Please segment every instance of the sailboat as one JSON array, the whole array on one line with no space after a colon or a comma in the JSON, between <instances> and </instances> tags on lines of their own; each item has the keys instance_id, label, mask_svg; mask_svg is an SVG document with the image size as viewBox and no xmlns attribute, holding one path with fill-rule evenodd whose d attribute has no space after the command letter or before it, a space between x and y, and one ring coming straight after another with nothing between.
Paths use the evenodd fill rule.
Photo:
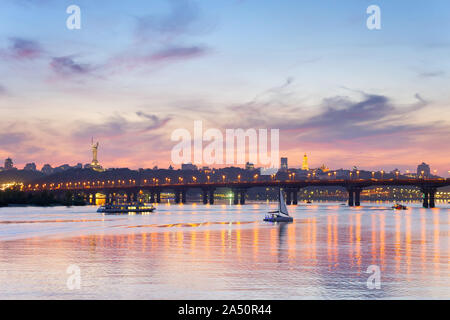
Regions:
<instances>
[{"instance_id":1,"label":"sailboat","mask_svg":"<svg viewBox=\"0 0 450 320\"><path fill-rule=\"evenodd\" d=\"M293 218L289 215L284 198L283 193L280 187L279 192L279 206L277 211L269 212L264 219L264 221L269 222L292 222Z\"/></svg>"}]
</instances>

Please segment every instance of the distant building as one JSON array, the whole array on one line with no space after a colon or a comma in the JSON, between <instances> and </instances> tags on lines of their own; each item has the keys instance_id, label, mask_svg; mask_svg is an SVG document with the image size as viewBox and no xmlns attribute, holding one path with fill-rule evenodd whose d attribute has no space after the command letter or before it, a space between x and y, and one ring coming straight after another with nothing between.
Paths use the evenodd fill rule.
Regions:
<instances>
[{"instance_id":1,"label":"distant building","mask_svg":"<svg viewBox=\"0 0 450 320\"><path fill-rule=\"evenodd\" d=\"M254 170L255 168L253 163L247 162L245 168L247 170Z\"/></svg>"},{"instance_id":2,"label":"distant building","mask_svg":"<svg viewBox=\"0 0 450 320\"><path fill-rule=\"evenodd\" d=\"M82 169L83 167L82 163L79 163L73 168L78 169Z\"/></svg>"},{"instance_id":3,"label":"distant building","mask_svg":"<svg viewBox=\"0 0 450 320\"><path fill-rule=\"evenodd\" d=\"M181 166L181 170L184 171L195 171L197 170L197 166L191 163L186 163L188 164L182 164Z\"/></svg>"},{"instance_id":4,"label":"distant building","mask_svg":"<svg viewBox=\"0 0 450 320\"><path fill-rule=\"evenodd\" d=\"M51 165L50 164L46 164L42 167L41 172L47 175L51 174L53 173L53 169Z\"/></svg>"},{"instance_id":5,"label":"distant building","mask_svg":"<svg viewBox=\"0 0 450 320\"><path fill-rule=\"evenodd\" d=\"M280 160L280 170L285 171L289 170L288 169L288 158L284 157L283 156Z\"/></svg>"},{"instance_id":6,"label":"distant building","mask_svg":"<svg viewBox=\"0 0 450 320\"><path fill-rule=\"evenodd\" d=\"M13 170L14 168L13 164L13 160L11 158L7 158L4 163L4 169L7 170Z\"/></svg>"},{"instance_id":7,"label":"distant building","mask_svg":"<svg viewBox=\"0 0 450 320\"><path fill-rule=\"evenodd\" d=\"M429 177L430 175L430 166L427 164L423 162L422 163L418 165L417 170L417 176L420 177Z\"/></svg>"},{"instance_id":8,"label":"distant building","mask_svg":"<svg viewBox=\"0 0 450 320\"><path fill-rule=\"evenodd\" d=\"M303 158L302 165L302 170L309 170L308 159L307 154L305 153Z\"/></svg>"},{"instance_id":9,"label":"distant building","mask_svg":"<svg viewBox=\"0 0 450 320\"><path fill-rule=\"evenodd\" d=\"M27 163L24 168L25 171L37 171L36 164L34 163Z\"/></svg>"}]
</instances>

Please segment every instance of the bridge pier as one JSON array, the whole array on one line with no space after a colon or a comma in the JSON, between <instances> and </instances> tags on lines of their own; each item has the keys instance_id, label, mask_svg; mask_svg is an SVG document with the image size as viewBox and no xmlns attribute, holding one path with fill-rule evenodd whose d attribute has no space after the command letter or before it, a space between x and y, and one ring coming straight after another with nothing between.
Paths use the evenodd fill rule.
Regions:
<instances>
[{"instance_id":1,"label":"bridge pier","mask_svg":"<svg viewBox=\"0 0 450 320\"><path fill-rule=\"evenodd\" d=\"M93 193L91 199L91 204L96 205L96 193Z\"/></svg>"},{"instance_id":2,"label":"bridge pier","mask_svg":"<svg viewBox=\"0 0 450 320\"><path fill-rule=\"evenodd\" d=\"M155 192L151 192L150 197L150 203L155 203Z\"/></svg>"},{"instance_id":3,"label":"bridge pier","mask_svg":"<svg viewBox=\"0 0 450 320\"><path fill-rule=\"evenodd\" d=\"M235 189L233 189L233 203L234 205L238 205L239 203L239 190Z\"/></svg>"},{"instance_id":4,"label":"bridge pier","mask_svg":"<svg viewBox=\"0 0 450 320\"><path fill-rule=\"evenodd\" d=\"M292 203L293 205L297 205L298 203L298 191L297 189L293 189L291 190L292 194Z\"/></svg>"},{"instance_id":5,"label":"bridge pier","mask_svg":"<svg viewBox=\"0 0 450 320\"><path fill-rule=\"evenodd\" d=\"M245 205L246 190L245 189L241 189L240 192L240 203L241 205Z\"/></svg>"},{"instance_id":6,"label":"bridge pier","mask_svg":"<svg viewBox=\"0 0 450 320\"><path fill-rule=\"evenodd\" d=\"M435 190L430 190L429 201L429 208L435 208L435 196L436 190L434 189Z\"/></svg>"},{"instance_id":7,"label":"bridge pier","mask_svg":"<svg viewBox=\"0 0 450 320\"><path fill-rule=\"evenodd\" d=\"M214 203L214 191L215 191L214 189L210 189L209 192L209 202L212 206Z\"/></svg>"},{"instance_id":8,"label":"bridge pier","mask_svg":"<svg viewBox=\"0 0 450 320\"><path fill-rule=\"evenodd\" d=\"M204 205L208 204L208 191L207 189L203 189L202 192L202 196L203 204L206 204Z\"/></svg>"},{"instance_id":9,"label":"bridge pier","mask_svg":"<svg viewBox=\"0 0 450 320\"><path fill-rule=\"evenodd\" d=\"M424 193L423 202L423 206L424 208L428 208L429 206L429 194L427 190L425 190Z\"/></svg>"},{"instance_id":10,"label":"bridge pier","mask_svg":"<svg viewBox=\"0 0 450 320\"><path fill-rule=\"evenodd\" d=\"M161 191L157 191L156 194L157 198L156 201L158 204L161 203Z\"/></svg>"},{"instance_id":11,"label":"bridge pier","mask_svg":"<svg viewBox=\"0 0 450 320\"><path fill-rule=\"evenodd\" d=\"M286 205L291 205L292 203L291 194L290 189L286 189Z\"/></svg>"},{"instance_id":12,"label":"bridge pier","mask_svg":"<svg viewBox=\"0 0 450 320\"><path fill-rule=\"evenodd\" d=\"M348 205L350 206L354 206L354 191L352 189L348 189Z\"/></svg>"},{"instance_id":13,"label":"bridge pier","mask_svg":"<svg viewBox=\"0 0 450 320\"><path fill-rule=\"evenodd\" d=\"M426 208L435 208L435 194L437 190L436 188L430 187L428 188L422 188L421 190L423 193L423 207Z\"/></svg>"},{"instance_id":14,"label":"bridge pier","mask_svg":"<svg viewBox=\"0 0 450 320\"><path fill-rule=\"evenodd\" d=\"M186 190L182 190L181 193L181 202L184 204L188 203L187 202L186 194L187 192Z\"/></svg>"},{"instance_id":15,"label":"bridge pier","mask_svg":"<svg viewBox=\"0 0 450 320\"><path fill-rule=\"evenodd\" d=\"M361 188L356 188L354 189L355 201L355 206L360 206L361 204L360 205L360 200Z\"/></svg>"},{"instance_id":16,"label":"bridge pier","mask_svg":"<svg viewBox=\"0 0 450 320\"><path fill-rule=\"evenodd\" d=\"M180 198L180 191L178 190L174 190L175 198L175 203L178 204L179 204L181 199Z\"/></svg>"}]
</instances>

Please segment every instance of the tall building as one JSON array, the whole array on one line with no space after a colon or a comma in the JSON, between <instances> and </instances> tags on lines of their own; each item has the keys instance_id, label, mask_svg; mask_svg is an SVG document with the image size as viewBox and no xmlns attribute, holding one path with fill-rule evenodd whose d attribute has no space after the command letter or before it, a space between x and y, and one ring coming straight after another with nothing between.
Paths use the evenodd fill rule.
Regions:
<instances>
[{"instance_id":1,"label":"tall building","mask_svg":"<svg viewBox=\"0 0 450 320\"><path fill-rule=\"evenodd\" d=\"M24 168L25 171L37 171L36 164L34 163L27 163Z\"/></svg>"},{"instance_id":2,"label":"tall building","mask_svg":"<svg viewBox=\"0 0 450 320\"><path fill-rule=\"evenodd\" d=\"M288 158L284 157L283 156L280 160L280 170L284 171L288 170Z\"/></svg>"},{"instance_id":3,"label":"tall building","mask_svg":"<svg viewBox=\"0 0 450 320\"><path fill-rule=\"evenodd\" d=\"M253 163L247 162L245 168L247 170L254 170L255 168Z\"/></svg>"},{"instance_id":4,"label":"tall building","mask_svg":"<svg viewBox=\"0 0 450 320\"><path fill-rule=\"evenodd\" d=\"M302 166L302 170L309 170L308 159L307 155L305 152L303 159Z\"/></svg>"},{"instance_id":5,"label":"tall building","mask_svg":"<svg viewBox=\"0 0 450 320\"><path fill-rule=\"evenodd\" d=\"M13 164L13 160L11 158L7 158L4 163L4 169L7 170L12 170L14 168Z\"/></svg>"},{"instance_id":6,"label":"tall building","mask_svg":"<svg viewBox=\"0 0 450 320\"><path fill-rule=\"evenodd\" d=\"M422 163L418 165L417 170L417 176L420 177L429 177L430 175L430 166L427 164L423 162Z\"/></svg>"}]
</instances>

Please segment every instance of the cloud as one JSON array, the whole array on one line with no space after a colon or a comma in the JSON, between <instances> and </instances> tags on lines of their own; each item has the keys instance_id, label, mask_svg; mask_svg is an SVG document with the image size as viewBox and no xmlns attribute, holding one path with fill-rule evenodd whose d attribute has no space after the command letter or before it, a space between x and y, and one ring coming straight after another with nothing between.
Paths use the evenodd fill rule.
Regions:
<instances>
[{"instance_id":1,"label":"cloud","mask_svg":"<svg viewBox=\"0 0 450 320\"><path fill-rule=\"evenodd\" d=\"M167 14L158 16L154 15L149 15L138 17L136 21L135 38L135 43L120 54L113 56L107 64L109 69L114 70L124 68L128 71L138 68L148 68L159 67L163 64L196 58L206 55L210 52L208 46L200 44L192 44L189 36L200 34L211 30L202 22L200 9L194 1L186 0L169 0L169 11Z\"/></svg>"},{"instance_id":2,"label":"cloud","mask_svg":"<svg viewBox=\"0 0 450 320\"><path fill-rule=\"evenodd\" d=\"M8 147L23 143L24 142L28 139L28 135L26 133L20 132L2 132L4 133L0 133L0 149L5 149L3 148Z\"/></svg>"},{"instance_id":3,"label":"cloud","mask_svg":"<svg viewBox=\"0 0 450 320\"><path fill-rule=\"evenodd\" d=\"M170 117L161 118L155 115L147 114L141 111L135 113L136 117L133 119L126 118L121 115L115 115L98 124L85 122L77 122L77 128L74 133L75 136L84 140L93 136L105 139L112 139L124 137L131 139L135 138L139 134L144 134L164 127L171 119Z\"/></svg>"},{"instance_id":4,"label":"cloud","mask_svg":"<svg viewBox=\"0 0 450 320\"><path fill-rule=\"evenodd\" d=\"M174 60L187 59L203 55L208 51L207 49L202 47L196 46L190 47L172 47L164 49L151 55L151 60L160 62L163 61L169 61Z\"/></svg>"},{"instance_id":5,"label":"cloud","mask_svg":"<svg viewBox=\"0 0 450 320\"><path fill-rule=\"evenodd\" d=\"M444 75L447 74L443 71L433 71L429 72L425 72L419 73L419 77L424 78L430 78L446 76Z\"/></svg>"},{"instance_id":6,"label":"cloud","mask_svg":"<svg viewBox=\"0 0 450 320\"><path fill-rule=\"evenodd\" d=\"M140 41L145 41L149 39L170 42L184 34L194 32L196 23L199 19L200 13L198 6L193 1L185 0L169 0L170 10L168 14L162 16L146 15L137 19L136 36Z\"/></svg>"},{"instance_id":7,"label":"cloud","mask_svg":"<svg viewBox=\"0 0 450 320\"><path fill-rule=\"evenodd\" d=\"M5 95L8 93L6 88L2 85L0 83L0 96Z\"/></svg>"},{"instance_id":8,"label":"cloud","mask_svg":"<svg viewBox=\"0 0 450 320\"><path fill-rule=\"evenodd\" d=\"M13 59L18 60L32 60L37 59L43 56L45 52L39 43L33 40L26 39L17 37L13 37L8 39L10 44L8 48L3 50L1 55L5 58Z\"/></svg>"},{"instance_id":9,"label":"cloud","mask_svg":"<svg viewBox=\"0 0 450 320\"><path fill-rule=\"evenodd\" d=\"M64 56L62 57L55 57L51 59L50 65L51 69L56 73L60 75L64 75L68 76L73 75L86 75L90 73L96 69L89 64L83 64L75 62L74 56Z\"/></svg>"}]
</instances>

